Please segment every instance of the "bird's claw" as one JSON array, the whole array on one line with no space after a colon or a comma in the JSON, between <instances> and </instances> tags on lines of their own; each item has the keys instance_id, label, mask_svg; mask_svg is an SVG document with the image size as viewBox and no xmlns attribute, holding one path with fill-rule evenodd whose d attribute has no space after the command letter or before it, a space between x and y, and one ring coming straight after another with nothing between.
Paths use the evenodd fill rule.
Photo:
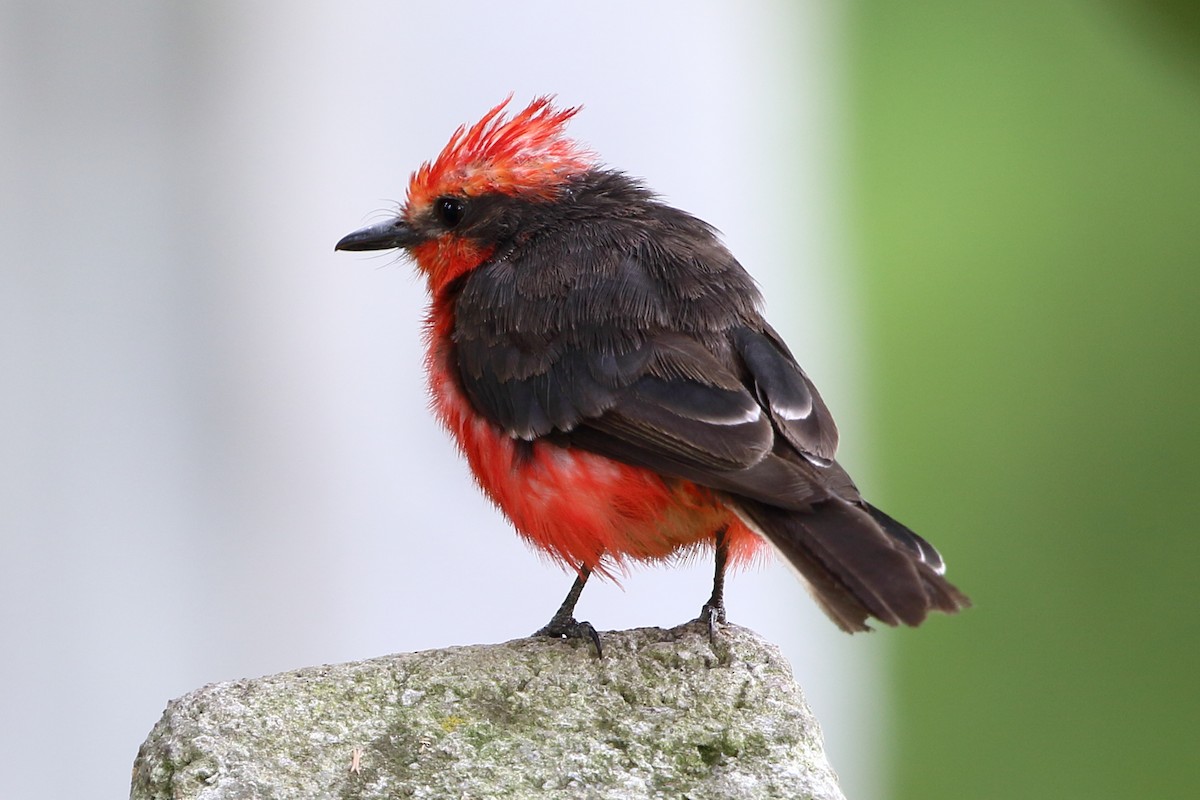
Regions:
<instances>
[{"instance_id":1,"label":"bird's claw","mask_svg":"<svg viewBox=\"0 0 1200 800\"><path fill-rule=\"evenodd\" d=\"M702 608L697 621L706 625L711 645L715 645L718 626L726 622L726 612L723 604L715 604L710 602L705 604Z\"/></svg>"},{"instance_id":2,"label":"bird's claw","mask_svg":"<svg viewBox=\"0 0 1200 800\"><path fill-rule=\"evenodd\" d=\"M603 658L603 653L599 635L591 623L586 621L581 622L570 617L563 619L554 618L547 625L535 632L534 636L540 636L563 639L589 639L596 649L597 658Z\"/></svg>"}]
</instances>

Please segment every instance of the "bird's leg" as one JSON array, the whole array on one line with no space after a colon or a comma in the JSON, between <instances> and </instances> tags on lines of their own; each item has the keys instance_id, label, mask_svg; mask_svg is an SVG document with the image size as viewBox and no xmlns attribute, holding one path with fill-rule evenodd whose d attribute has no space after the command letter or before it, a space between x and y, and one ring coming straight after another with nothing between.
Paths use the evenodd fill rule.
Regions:
<instances>
[{"instance_id":1,"label":"bird's leg","mask_svg":"<svg viewBox=\"0 0 1200 800\"><path fill-rule=\"evenodd\" d=\"M715 568L712 595L702 608L698 621L706 623L711 644L715 644L717 625L726 621L726 614L723 598L725 572L728 556L728 544L726 536L727 529L723 526L715 532Z\"/></svg>"},{"instance_id":2,"label":"bird's leg","mask_svg":"<svg viewBox=\"0 0 1200 800\"><path fill-rule=\"evenodd\" d=\"M548 624L536 632L534 636L546 636L556 638L587 638L594 644L598 657L602 657L602 649L598 634L590 622L579 622L574 617L574 610L585 584L592 571L590 567L581 566L574 582L562 604Z\"/></svg>"}]
</instances>

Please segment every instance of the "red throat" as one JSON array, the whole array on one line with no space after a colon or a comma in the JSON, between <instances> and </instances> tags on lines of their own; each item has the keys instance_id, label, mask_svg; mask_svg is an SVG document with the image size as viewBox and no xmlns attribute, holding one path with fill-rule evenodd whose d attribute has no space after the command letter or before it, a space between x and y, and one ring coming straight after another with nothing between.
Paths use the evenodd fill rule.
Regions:
<instances>
[{"instance_id":1,"label":"red throat","mask_svg":"<svg viewBox=\"0 0 1200 800\"><path fill-rule=\"evenodd\" d=\"M443 293L444 288L457 278L477 267L493 254L494 248L490 246L483 246L458 237L444 236L419 245L413 249L412 255L427 278L431 296L436 297Z\"/></svg>"}]
</instances>

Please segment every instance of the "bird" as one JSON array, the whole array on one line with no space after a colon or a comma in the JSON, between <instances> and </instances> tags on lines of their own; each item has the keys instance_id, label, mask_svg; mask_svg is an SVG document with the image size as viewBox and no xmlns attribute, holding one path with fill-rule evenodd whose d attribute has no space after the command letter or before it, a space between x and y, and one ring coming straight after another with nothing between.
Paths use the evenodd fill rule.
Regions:
<instances>
[{"instance_id":1,"label":"bird","mask_svg":"<svg viewBox=\"0 0 1200 800\"><path fill-rule=\"evenodd\" d=\"M839 435L830 410L777 331L767 323L758 286L709 224L664 202L639 180L610 167L566 130L582 106L559 107L552 96L538 96L523 109L510 111L511 94L472 125L458 127L438 156L412 172L405 199L394 216L346 235L334 247L341 251L401 250L426 280L430 303L424 324L425 362L432 409L467 461L476 483L526 541L576 574L562 604L537 635L589 639L602 655L600 639L591 623L575 619L575 606L590 575L613 579L634 563L668 562L710 547L715 554L713 589L699 616L712 638L725 621L725 572L772 548L800 577L821 609L845 632L870 631L869 619L891 626L918 626L932 610L952 614L971 604L945 577L944 560L929 542L865 500L835 457Z\"/></svg>"}]
</instances>

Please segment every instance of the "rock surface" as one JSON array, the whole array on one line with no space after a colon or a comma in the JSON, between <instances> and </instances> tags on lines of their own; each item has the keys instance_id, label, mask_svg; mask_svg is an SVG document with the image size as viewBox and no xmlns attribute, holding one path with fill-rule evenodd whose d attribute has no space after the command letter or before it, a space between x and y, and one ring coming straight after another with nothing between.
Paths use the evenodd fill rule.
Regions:
<instances>
[{"instance_id":1,"label":"rock surface","mask_svg":"<svg viewBox=\"0 0 1200 800\"><path fill-rule=\"evenodd\" d=\"M588 643L536 639L404 654L207 686L171 702L135 758L132 800L193 800L427 798L723 798L843 798L823 752L820 730L778 650L747 629L724 625L714 648L703 627L693 624L670 630L646 629L603 633L604 657L599 660Z\"/></svg>"}]
</instances>

